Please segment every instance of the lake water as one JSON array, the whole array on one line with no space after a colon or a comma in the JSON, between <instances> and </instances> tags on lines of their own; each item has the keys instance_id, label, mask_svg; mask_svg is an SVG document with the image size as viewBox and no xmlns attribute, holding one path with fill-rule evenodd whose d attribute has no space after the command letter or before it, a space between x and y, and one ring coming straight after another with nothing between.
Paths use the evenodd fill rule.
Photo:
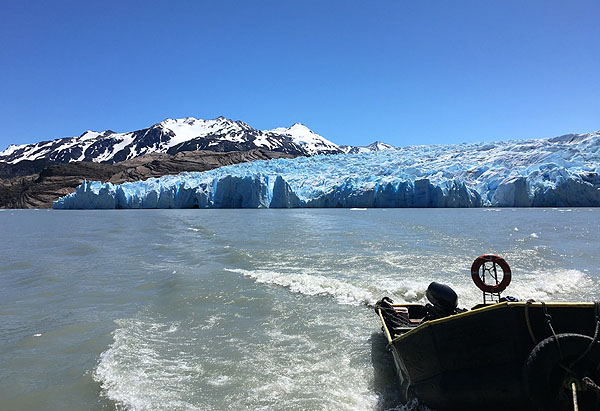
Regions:
<instances>
[{"instance_id":1,"label":"lake water","mask_svg":"<svg viewBox=\"0 0 600 411\"><path fill-rule=\"evenodd\" d=\"M371 304L386 295L400 301L423 302L426 287L432 280L449 284L459 293L459 306L468 307L481 301L481 294L470 281L469 267L475 256L490 252L502 255L513 268L513 281L506 294L546 301L592 301L599 298L600 209L300 209L296 210L139 210L83 211L1 210L0 217L0 409L258 410L375 410L401 407L395 390L395 372Z\"/></svg>"}]
</instances>

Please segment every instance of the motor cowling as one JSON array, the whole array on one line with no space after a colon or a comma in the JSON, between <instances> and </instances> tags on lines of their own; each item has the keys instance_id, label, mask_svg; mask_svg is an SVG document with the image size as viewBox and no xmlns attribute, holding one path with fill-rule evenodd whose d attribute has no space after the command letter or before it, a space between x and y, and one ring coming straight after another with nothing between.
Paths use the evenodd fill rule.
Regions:
<instances>
[{"instance_id":1,"label":"motor cowling","mask_svg":"<svg viewBox=\"0 0 600 411\"><path fill-rule=\"evenodd\" d=\"M426 291L426 297L432 305L433 312L429 313L434 317L440 318L446 316L456 313L458 304L458 297L455 291L449 286L436 282L432 282L428 287Z\"/></svg>"}]
</instances>

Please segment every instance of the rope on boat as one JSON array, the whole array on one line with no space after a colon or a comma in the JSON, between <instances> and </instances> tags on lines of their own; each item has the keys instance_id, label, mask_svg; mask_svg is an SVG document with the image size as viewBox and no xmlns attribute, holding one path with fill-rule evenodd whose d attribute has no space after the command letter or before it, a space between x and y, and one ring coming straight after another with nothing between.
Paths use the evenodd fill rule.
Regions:
<instances>
[{"instance_id":1,"label":"rope on boat","mask_svg":"<svg viewBox=\"0 0 600 411\"><path fill-rule=\"evenodd\" d=\"M574 411L578 411L577 394L577 390L575 381L571 383L571 387L573 402L573 409Z\"/></svg>"},{"instance_id":2,"label":"rope on boat","mask_svg":"<svg viewBox=\"0 0 600 411\"><path fill-rule=\"evenodd\" d=\"M535 345L539 344L534 334L530 319L529 313L529 309L531 305L536 300L530 299L526 301L525 310L524 309L525 314L526 324L530 335L533 341L534 345Z\"/></svg>"},{"instance_id":3,"label":"rope on boat","mask_svg":"<svg viewBox=\"0 0 600 411\"><path fill-rule=\"evenodd\" d=\"M598 340L599 331L600 327L600 318L599 313L596 313L596 326L592 342L591 342L587 348L575 361L570 364L570 368L571 368L587 355L591 350L593 346ZM600 305L597 301L595 304L596 307L600 307Z\"/></svg>"},{"instance_id":4,"label":"rope on boat","mask_svg":"<svg viewBox=\"0 0 600 411\"><path fill-rule=\"evenodd\" d=\"M375 311L379 315L385 332L389 342L392 342L392 333L397 328L407 327L411 325L410 320L406 317L401 315L397 312L392 304L392 300L387 297L384 297L375 304Z\"/></svg>"},{"instance_id":5,"label":"rope on boat","mask_svg":"<svg viewBox=\"0 0 600 411\"><path fill-rule=\"evenodd\" d=\"M600 388L590 377L586 376L580 380L576 380L571 383L571 387L574 411L578 411L577 395L577 391L584 391L588 389L592 391L596 394L597 399L600 399ZM596 343L597 343L600 329L600 302L594 302L594 308L596 323L594 334L591 342L583 353L574 361L570 363L568 368L561 364L561 366L565 369L573 376L573 367L581 360L586 357ZM542 303L544 307L545 308L544 302ZM559 353L560 351L560 344L559 346Z\"/></svg>"},{"instance_id":6,"label":"rope on boat","mask_svg":"<svg viewBox=\"0 0 600 411\"><path fill-rule=\"evenodd\" d=\"M559 353L560 358L562 363L563 358L563 354L560 345L558 338L556 334L552 325L552 317L549 315L545 302L541 302L545 317L546 324L547 324L554 338L555 343L556 342Z\"/></svg>"},{"instance_id":7,"label":"rope on boat","mask_svg":"<svg viewBox=\"0 0 600 411\"><path fill-rule=\"evenodd\" d=\"M576 365L588 355L599 341L600 333L600 302L594 302L595 322L595 330L591 341L583 351L574 361L567 363L565 360L563 347L561 347L560 340L554 329L552 322L552 317L549 313L545 303L541 302L542 307L544 314L544 320L548 327L552 338L556 345L560 359L557 365L566 372L563 382L565 388L571 392L572 402L574 411L578 411L578 396L577 392L589 391L594 393L597 400L596 404L600 406L600 388L589 376L579 377L576 371ZM534 344L538 345L533 329L529 313L529 309L534 300L527 300L525 307L525 319L528 330ZM564 337L565 334L558 334Z\"/></svg>"},{"instance_id":8,"label":"rope on boat","mask_svg":"<svg viewBox=\"0 0 600 411\"><path fill-rule=\"evenodd\" d=\"M600 327L600 302L595 302L594 305L596 324L594 335L592 341L583 353L574 361L569 365L569 369L571 369L590 352L596 342L597 344ZM588 376L581 378L579 390L584 391L588 389L592 391L596 394L597 399L600 399L600 387ZM574 411L578 411L577 396L577 386L576 382L572 382L571 387L573 399Z\"/></svg>"}]
</instances>

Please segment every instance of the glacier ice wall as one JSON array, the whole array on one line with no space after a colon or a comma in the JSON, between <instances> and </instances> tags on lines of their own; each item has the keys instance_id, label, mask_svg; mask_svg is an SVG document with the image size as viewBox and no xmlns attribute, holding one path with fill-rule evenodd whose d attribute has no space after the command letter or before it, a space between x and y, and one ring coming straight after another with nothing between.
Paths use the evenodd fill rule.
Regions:
<instances>
[{"instance_id":1,"label":"glacier ice wall","mask_svg":"<svg viewBox=\"0 0 600 411\"><path fill-rule=\"evenodd\" d=\"M380 152L316 156L245 163L197 173L184 173L117 185L98 182L84 182L71 194L61 198L54 203L55 209L156 208L279 208L302 207L457 207L600 206L600 132L563 136L550 139L474 144L415 146Z\"/></svg>"}]
</instances>

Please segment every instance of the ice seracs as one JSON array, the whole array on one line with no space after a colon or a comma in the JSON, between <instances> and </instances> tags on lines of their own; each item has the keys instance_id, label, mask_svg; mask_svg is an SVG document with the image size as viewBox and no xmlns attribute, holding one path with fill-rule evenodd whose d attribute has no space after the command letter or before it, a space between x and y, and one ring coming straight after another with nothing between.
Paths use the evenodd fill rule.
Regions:
<instances>
[{"instance_id":1,"label":"ice seracs","mask_svg":"<svg viewBox=\"0 0 600 411\"><path fill-rule=\"evenodd\" d=\"M600 132L572 135L550 139L513 141L477 144L418 146L353 154L324 155L253 162L224 167L201 173L188 173L118 185L87 182L78 187L76 192L55 202L54 208L148 208L327 207L455 207L600 206Z\"/></svg>"},{"instance_id":2,"label":"ice seracs","mask_svg":"<svg viewBox=\"0 0 600 411\"><path fill-rule=\"evenodd\" d=\"M366 146L351 146L345 145L339 146L341 150L345 153L355 154L358 153L362 153L378 151L393 150L397 150L397 148L388 144L378 141L376 141Z\"/></svg>"}]
</instances>

